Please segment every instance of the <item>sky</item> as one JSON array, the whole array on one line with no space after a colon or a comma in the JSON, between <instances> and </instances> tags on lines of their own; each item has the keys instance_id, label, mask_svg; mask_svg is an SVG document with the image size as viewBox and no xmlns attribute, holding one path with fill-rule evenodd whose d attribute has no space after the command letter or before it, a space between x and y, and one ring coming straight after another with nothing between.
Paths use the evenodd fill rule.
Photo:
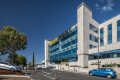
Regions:
<instances>
[{"instance_id":1,"label":"sky","mask_svg":"<svg viewBox=\"0 0 120 80\"><path fill-rule=\"evenodd\" d=\"M107 20L111 18L120 14L120 9L119 4L120 6L120 0L0 0L0 30L1 30L3 26L11 26L15 28L20 32L25 34L27 36L28 40L27 48L24 51L22 50L16 53L21 54L27 58L27 62L32 62L32 56L34 51L35 57L35 63L41 63L41 61L45 59L44 43L45 39L47 39L52 40L58 36L66 30L73 25L77 23L77 7L83 2L89 6L92 10L93 20L94 18L97 22L102 23ZM8 53L7 55L0 57L3 59L7 58Z\"/></svg>"}]
</instances>

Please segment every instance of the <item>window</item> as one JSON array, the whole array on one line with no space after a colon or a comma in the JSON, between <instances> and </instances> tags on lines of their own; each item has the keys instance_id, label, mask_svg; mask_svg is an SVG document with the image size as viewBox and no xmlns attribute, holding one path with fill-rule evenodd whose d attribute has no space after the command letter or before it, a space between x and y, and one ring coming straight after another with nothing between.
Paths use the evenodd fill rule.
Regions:
<instances>
[{"instance_id":1,"label":"window","mask_svg":"<svg viewBox=\"0 0 120 80\"><path fill-rule=\"evenodd\" d=\"M103 46L104 44L104 29L102 27L100 30L100 46Z\"/></svg>"},{"instance_id":2,"label":"window","mask_svg":"<svg viewBox=\"0 0 120 80\"><path fill-rule=\"evenodd\" d=\"M103 52L99 53L99 59L110 58L115 58L120 57L120 48L119 50L115 50ZM93 60L98 59L98 53L93 53L95 54L91 54L87 55L89 56L89 60Z\"/></svg>"},{"instance_id":3,"label":"window","mask_svg":"<svg viewBox=\"0 0 120 80\"><path fill-rule=\"evenodd\" d=\"M90 44L89 46L89 50L90 49L98 47Z\"/></svg>"},{"instance_id":4,"label":"window","mask_svg":"<svg viewBox=\"0 0 120 80\"><path fill-rule=\"evenodd\" d=\"M49 52L52 53L53 53L59 50L59 48L57 48L55 49Z\"/></svg>"},{"instance_id":5,"label":"window","mask_svg":"<svg viewBox=\"0 0 120 80\"><path fill-rule=\"evenodd\" d=\"M112 58L114 58L118 57L117 54L118 53L113 53L112 56Z\"/></svg>"},{"instance_id":6,"label":"window","mask_svg":"<svg viewBox=\"0 0 120 80\"><path fill-rule=\"evenodd\" d=\"M77 38L61 46L62 49L66 48L77 43Z\"/></svg>"},{"instance_id":7,"label":"window","mask_svg":"<svg viewBox=\"0 0 120 80\"><path fill-rule=\"evenodd\" d=\"M98 42L98 38L94 36L95 42Z\"/></svg>"},{"instance_id":8,"label":"window","mask_svg":"<svg viewBox=\"0 0 120 80\"><path fill-rule=\"evenodd\" d=\"M90 33L89 37L90 35L90 40L92 40L92 35Z\"/></svg>"},{"instance_id":9,"label":"window","mask_svg":"<svg viewBox=\"0 0 120 80\"><path fill-rule=\"evenodd\" d=\"M90 25L90 30L95 31L93 32L98 33L98 29L94 26L91 24Z\"/></svg>"},{"instance_id":10,"label":"window","mask_svg":"<svg viewBox=\"0 0 120 80\"><path fill-rule=\"evenodd\" d=\"M118 65L116 66L120 68L120 64L116 64Z\"/></svg>"},{"instance_id":11,"label":"window","mask_svg":"<svg viewBox=\"0 0 120 80\"><path fill-rule=\"evenodd\" d=\"M68 39L74 36L75 35L77 35L77 28L76 30L72 32L67 35L66 35L60 40L63 42Z\"/></svg>"},{"instance_id":12,"label":"window","mask_svg":"<svg viewBox=\"0 0 120 80\"><path fill-rule=\"evenodd\" d=\"M119 43L120 39L120 20L118 20L117 23L117 40Z\"/></svg>"},{"instance_id":13,"label":"window","mask_svg":"<svg viewBox=\"0 0 120 80\"><path fill-rule=\"evenodd\" d=\"M48 46L51 48L55 47L55 46L59 45L59 41L58 41L52 45Z\"/></svg>"},{"instance_id":14,"label":"window","mask_svg":"<svg viewBox=\"0 0 120 80\"><path fill-rule=\"evenodd\" d=\"M89 37L91 41L98 42L98 38L97 37L92 35L91 33L89 36Z\"/></svg>"},{"instance_id":15,"label":"window","mask_svg":"<svg viewBox=\"0 0 120 80\"><path fill-rule=\"evenodd\" d=\"M109 24L108 27L108 44L111 44L112 42L112 24Z\"/></svg>"}]
</instances>

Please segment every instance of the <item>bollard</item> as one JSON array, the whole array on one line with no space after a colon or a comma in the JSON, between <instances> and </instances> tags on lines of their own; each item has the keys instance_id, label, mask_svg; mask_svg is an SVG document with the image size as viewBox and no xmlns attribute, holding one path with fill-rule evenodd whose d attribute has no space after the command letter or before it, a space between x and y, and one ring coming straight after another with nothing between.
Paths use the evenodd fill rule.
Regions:
<instances>
[{"instance_id":1,"label":"bollard","mask_svg":"<svg viewBox=\"0 0 120 80\"><path fill-rule=\"evenodd\" d=\"M37 68L35 68L36 73L37 72Z\"/></svg>"},{"instance_id":2,"label":"bollard","mask_svg":"<svg viewBox=\"0 0 120 80\"><path fill-rule=\"evenodd\" d=\"M54 80L56 80L56 72L55 75Z\"/></svg>"},{"instance_id":3,"label":"bollard","mask_svg":"<svg viewBox=\"0 0 120 80\"><path fill-rule=\"evenodd\" d=\"M29 69L26 70L29 72Z\"/></svg>"}]
</instances>

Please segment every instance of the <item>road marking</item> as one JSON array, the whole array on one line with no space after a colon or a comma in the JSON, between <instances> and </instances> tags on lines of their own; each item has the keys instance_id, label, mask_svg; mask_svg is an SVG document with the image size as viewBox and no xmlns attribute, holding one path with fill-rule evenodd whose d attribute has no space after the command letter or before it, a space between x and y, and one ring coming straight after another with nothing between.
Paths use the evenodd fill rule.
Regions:
<instances>
[{"instance_id":1,"label":"road marking","mask_svg":"<svg viewBox=\"0 0 120 80\"><path fill-rule=\"evenodd\" d=\"M42 72L48 74L52 74L47 72L42 71Z\"/></svg>"},{"instance_id":2,"label":"road marking","mask_svg":"<svg viewBox=\"0 0 120 80\"><path fill-rule=\"evenodd\" d=\"M55 80L55 79L49 76L45 75L42 75L49 78L53 80Z\"/></svg>"}]
</instances>

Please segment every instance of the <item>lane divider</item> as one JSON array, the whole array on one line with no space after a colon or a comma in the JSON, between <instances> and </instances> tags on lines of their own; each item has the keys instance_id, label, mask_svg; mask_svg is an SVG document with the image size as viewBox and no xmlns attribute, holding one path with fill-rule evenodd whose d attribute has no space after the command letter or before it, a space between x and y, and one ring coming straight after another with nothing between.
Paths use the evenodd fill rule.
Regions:
<instances>
[{"instance_id":1,"label":"lane divider","mask_svg":"<svg viewBox=\"0 0 120 80\"><path fill-rule=\"evenodd\" d=\"M53 80L55 80L55 79L49 76L45 75L42 75Z\"/></svg>"},{"instance_id":2,"label":"lane divider","mask_svg":"<svg viewBox=\"0 0 120 80\"><path fill-rule=\"evenodd\" d=\"M48 74L52 74L47 72L42 71L42 72Z\"/></svg>"}]
</instances>

